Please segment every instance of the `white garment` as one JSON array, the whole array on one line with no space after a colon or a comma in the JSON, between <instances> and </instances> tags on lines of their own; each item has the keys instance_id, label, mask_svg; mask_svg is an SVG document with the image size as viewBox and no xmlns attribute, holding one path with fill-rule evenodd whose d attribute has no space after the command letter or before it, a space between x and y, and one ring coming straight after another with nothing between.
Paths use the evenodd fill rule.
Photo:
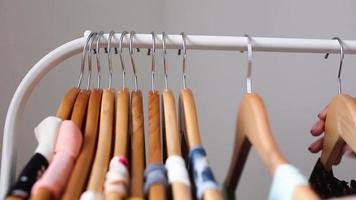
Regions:
<instances>
[{"instance_id":1,"label":"white garment","mask_svg":"<svg viewBox=\"0 0 356 200\"><path fill-rule=\"evenodd\" d=\"M272 184L268 199L269 200L292 200L293 196L294 189L298 186L304 185L307 186L308 184L307 180L305 178L300 172L298 169L293 166L289 164L284 164L277 167Z\"/></svg>"},{"instance_id":2,"label":"white garment","mask_svg":"<svg viewBox=\"0 0 356 200\"><path fill-rule=\"evenodd\" d=\"M35 136L38 142L38 145L35 151L36 153L40 153L41 154L46 158L48 162L51 162L54 153L54 149L59 129L60 126L62 121L59 117L50 116L46 118L34 129Z\"/></svg>"},{"instance_id":3,"label":"white garment","mask_svg":"<svg viewBox=\"0 0 356 200\"><path fill-rule=\"evenodd\" d=\"M190 187L190 182L188 173L186 168L184 159L180 156L169 156L166 161L165 165L167 170L167 174L169 183L178 182L180 182Z\"/></svg>"},{"instance_id":4,"label":"white garment","mask_svg":"<svg viewBox=\"0 0 356 200\"><path fill-rule=\"evenodd\" d=\"M102 200L104 199L102 194L101 193L93 192L95 191L90 191L88 190L81 194L80 199L81 200Z\"/></svg>"}]
</instances>

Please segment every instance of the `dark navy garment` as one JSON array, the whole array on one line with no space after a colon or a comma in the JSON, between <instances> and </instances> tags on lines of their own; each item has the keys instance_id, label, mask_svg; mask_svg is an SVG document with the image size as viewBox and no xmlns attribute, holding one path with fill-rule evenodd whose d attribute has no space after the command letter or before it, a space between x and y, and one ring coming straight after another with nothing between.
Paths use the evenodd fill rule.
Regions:
<instances>
[{"instance_id":1,"label":"dark navy garment","mask_svg":"<svg viewBox=\"0 0 356 200\"><path fill-rule=\"evenodd\" d=\"M46 158L42 155L38 153L35 153L26 165L20 174L19 177L15 183L11 188L8 194L8 196L16 196L25 199L29 198L31 191L32 187L34 184L42 175L47 168L49 164Z\"/></svg>"},{"instance_id":2,"label":"dark navy garment","mask_svg":"<svg viewBox=\"0 0 356 200\"><path fill-rule=\"evenodd\" d=\"M315 192L321 197L323 198L340 197L345 196L352 195L356 194L356 181L352 180L351 180L350 184L345 181L340 180L334 177L333 172L332 170L328 171L326 171L319 158L313 170L309 180L310 183Z\"/></svg>"}]
</instances>

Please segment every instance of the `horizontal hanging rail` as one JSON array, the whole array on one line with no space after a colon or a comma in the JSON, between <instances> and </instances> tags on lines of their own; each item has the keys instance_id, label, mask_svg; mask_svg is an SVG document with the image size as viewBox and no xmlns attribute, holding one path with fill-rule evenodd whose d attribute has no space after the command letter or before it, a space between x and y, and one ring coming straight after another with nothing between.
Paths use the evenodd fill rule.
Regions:
<instances>
[{"instance_id":1,"label":"horizontal hanging rail","mask_svg":"<svg viewBox=\"0 0 356 200\"><path fill-rule=\"evenodd\" d=\"M255 37L251 36L252 40L253 50L263 52L280 52L303 53L339 53L340 46L337 40L327 39L310 39L288 38ZM187 35L187 49L202 50L212 50L235 51L243 51L247 50L247 37L231 36L217 36L195 35ZM152 34L135 34L134 38L133 47L138 48L152 48ZM167 49L178 49L182 48L182 35L167 35ZM356 41L352 40L343 40L344 44L344 49L346 54L356 54ZM157 33L156 46L157 50L162 48L162 35ZM118 40L122 33L115 33L115 39L112 40L113 46L118 47ZM128 47L129 43L129 34L123 39L123 47ZM102 47L107 45L108 34L104 34L105 40L102 40ZM90 33L90 31L86 31L84 34L86 38Z\"/></svg>"},{"instance_id":2,"label":"horizontal hanging rail","mask_svg":"<svg viewBox=\"0 0 356 200\"><path fill-rule=\"evenodd\" d=\"M83 37L73 40L53 50L34 65L22 80L17 89L10 103L6 117L4 128L1 171L0 178L0 199L4 197L14 177L15 173L17 139L17 135L21 120L22 114L28 99L33 90L41 79L52 69L65 60L81 52L85 43L87 37L91 31L86 31ZM339 53L340 49L338 41L330 39L307 39L285 38L252 37L253 51L270 52L283 52L306 53ZM187 35L187 49L204 50L246 51L248 41L246 37L228 36L214 36L192 35ZM151 48L152 44L151 34L135 34L133 48ZM168 35L166 45L167 49L178 49L182 48L182 39L181 35ZM356 41L350 40L343 40L345 54L356 54ZM157 33L156 48L162 48L162 35ZM118 38L120 38L120 33L117 33L112 41L114 47L118 47ZM107 43L108 34L104 34L105 40L101 40L101 47L105 47ZM128 47L130 37L126 36L123 42L123 47Z\"/></svg>"}]
</instances>

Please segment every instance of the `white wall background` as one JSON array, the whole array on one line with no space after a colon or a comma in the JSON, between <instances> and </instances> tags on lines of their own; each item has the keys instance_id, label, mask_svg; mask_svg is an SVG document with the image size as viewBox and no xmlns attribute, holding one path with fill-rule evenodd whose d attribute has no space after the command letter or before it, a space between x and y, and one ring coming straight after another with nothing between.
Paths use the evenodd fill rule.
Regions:
<instances>
[{"instance_id":1,"label":"white wall background","mask_svg":"<svg viewBox=\"0 0 356 200\"><path fill-rule=\"evenodd\" d=\"M337 1L309 0L289 1L280 0L270 1L227 1L196 0L168 1L159 0L149 1L108 1L102 2L92 1L0 1L0 59L1 63L0 84L1 91L0 110L0 120L3 127L8 105L17 86L32 65L51 50L68 41L81 36L86 29L109 32L112 28L118 32L134 30L139 33L148 33L153 30L157 32L165 31L172 34L177 34L183 31L189 34L220 35L242 35L247 33L253 36L310 38L329 38L336 36L346 39L356 39L356 2L352 0ZM321 54L261 53L255 53L253 68L254 90L262 95L269 113L270 119L278 144L290 162L302 170L308 177L318 156L308 153L307 147L314 139L308 134L318 111L326 105L337 90L336 79L338 56L330 56L329 60L324 60ZM211 165L219 181L223 180L227 170L232 150L236 113L239 102L245 90L246 55L238 52L218 52L188 51L188 85L194 91L199 114L201 132ZM32 130L40 120L49 115L54 114L61 99L67 89L76 84L80 61L80 57L76 56L60 65L49 73L40 83L31 96L24 113L19 140L18 169L28 160L36 145ZM255 152L251 150L237 193L238 199L265 199L271 183L271 179ZM356 95L356 67L356 56L346 55L342 79L344 91L352 95ZM181 83L181 58L177 56L175 51L169 51L169 77L170 87L178 93ZM140 86L145 94L150 87L149 64L150 58L143 52L136 56ZM355 160L345 159L343 163L336 168L336 176L348 180L356 177L354 171L356 164ZM121 83L118 59L116 56L114 83L118 89ZM162 69L162 62L158 61L158 67L157 88L163 88Z\"/></svg>"}]
</instances>

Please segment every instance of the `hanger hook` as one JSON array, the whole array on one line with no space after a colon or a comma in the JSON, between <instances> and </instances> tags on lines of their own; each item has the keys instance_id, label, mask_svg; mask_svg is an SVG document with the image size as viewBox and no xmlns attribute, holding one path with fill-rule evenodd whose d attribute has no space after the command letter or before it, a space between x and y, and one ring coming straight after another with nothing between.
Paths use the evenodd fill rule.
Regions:
<instances>
[{"instance_id":1,"label":"hanger hook","mask_svg":"<svg viewBox=\"0 0 356 200\"><path fill-rule=\"evenodd\" d=\"M163 57L164 73L165 88L168 89L168 79L167 70L166 55L166 44L167 34L164 32L162 32L162 45Z\"/></svg>"},{"instance_id":2,"label":"hanger hook","mask_svg":"<svg viewBox=\"0 0 356 200\"><path fill-rule=\"evenodd\" d=\"M78 82L77 87L78 88L80 88L82 81L84 73L85 60L87 53L88 46L90 42L90 41L94 34L96 34L95 32L91 32L87 38L87 39L83 48L81 62L81 69Z\"/></svg>"},{"instance_id":3,"label":"hanger hook","mask_svg":"<svg viewBox=\"0 0 356 200\"><path fill-rule=\"evenodd\" d=\"M337 40L340 46L340 59L338 72L337 76L338 90L338 94L341 94L342 93L341 80L341 73L344 57L344 44L342 40L338 37L334 37L331 39L336 40ZM329 55L329 53L327 53L324 58L327 59Z\"/></svg>"},{"instance_id":4,"label":"hanger hook","mask_svg":"<svg viewBox=\"0 0 356 200\"><path fill-rule=\"evenodd\" d=\"M124 38L128 33L127 31L123 31L121 34L119 43L119 47L120 53L119 52L121 66L122 70L122 87L125 88L126 86L126 69L124 60L123 55L123 47L122 43Z\"/></svg>"},{"instance_id":5,"label":"hanger hook","mask_svg":"<svg viewBox=\"0 0 356 200\"><path fill-rule=\"evenodd\" d=\"M88 75L87 90L90 89L91 80L92 68L92 61L93 49L92 49L94 41L95 41L98 35L98 33L94 33L89 43L90 43L88 47L88 52L87 50L88 55L87 60L88 58L88 67L89 71Z\"/></svg>"},{"instance_id":6,"label":"hanger hook","mask_svg":"<svg viewBox=\"0 0 356 200\"><path fill-rule=\"evenodd\" d=\"M155 49L156 43L156 36L155 32L151 32L152 38L152 48L151 59L152 57L151 64L151 89L154 93L155 89L154 81L155 77L155 59L156 47ZM150 55L151 50L149 48L148 55Z\"/></svg>"},{"instance_id":7,"label":"hanger hook","mask_svg":"<svg viewBox=\"0 0 356 200\"><path fill-rule=\"evenodd\" d=\"M245 34L245 36L247 39L247 50L248 62L247 77L246 81L247 85L247 93L251 93L252 91L252 81L251 77L252 71L252 61L253 53L252 42L252 38L247 34Z\"/></svg>"},{"instance_id":8,"label":"hanger hook","mask_svg":"<svg viewBox=\"0 0 356 200\"><path fill-rule=\"evenodd\" d=\"M186 44L187 38L185 33L183 32L181 32L182 39L183 43L182 41L183 55L183 71L182 78L183 84L183 88L186 89L186 63L187 51Z\"/></svg>"},{"instance_id":9,"label":"hanger hook","mask_svg":"<svg viewBox=\"0 0 356 200\"><path fill-rule=\"evenodd\" d=\"M115 33L114 31L110 31L108 39L108 47L107 45L108 51L108 58L109 74L109 88L111 88L112 82L112 53L111 55L112 38L114 37Z\"/></svg>"},{"instance_id":10,"label":"hanger hook","mask_svg":"<svg viewBox=\"0 0 356 200\"><path fill-rule=\"evenodd\" d=\"M103 38L104 32L102 31L100 31L97 36L96 43L96 63L98 75L97 76L97 88L100 88L101 82L101 73L100 56L100 47L101 39Z\"/></svg>"},{"instance_id":11,"label":"hanger hook","mask_svg":"<svg viewBox=\"0 0 356 200\"><path fill-rule=\"evenodd\" d=\"M132 31L130 33L129 50L132 66L133 71L134 75L134 86L136 92L138 89L138 85L136 69L134 57L133 48L133 41L135 33L136 32Z\"/></svg>"}]
</instances>

